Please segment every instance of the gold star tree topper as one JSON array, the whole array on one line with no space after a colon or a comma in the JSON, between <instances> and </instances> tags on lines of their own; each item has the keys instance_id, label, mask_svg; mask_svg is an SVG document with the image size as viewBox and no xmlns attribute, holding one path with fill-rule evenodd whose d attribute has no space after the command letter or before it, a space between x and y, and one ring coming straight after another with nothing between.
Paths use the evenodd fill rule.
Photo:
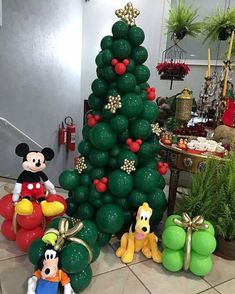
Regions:
<instances>
[{"instance_id":1,"label":"gold star tree topper","mask_svg":"<svg viewBox=\"0 0 235 294\"><path fill-rule=\"evenodd\" d=\"M134 167L135 161L130 160L126 159L124 160L124 164L125 165L121 166L121 169L125 171L126 173L130 174L131 172L136 170L135 165Z\"/></svg>"},{"instance_id":2,"label":"gold star tree topper","mask_svg":"<svg viewBox=\"0 0 235 294\"><path fill-rule=\"evenodd\" d=\"M129 4L128 2L124 8L125 9L119 9L115 11L115 14L130 26L134 26L135 24L135 19L140 13L140 11L133 7L133 5L130 1Z\"/></svg>"},{"instance_id":3,"label":"gold star tree topper","mask_svg":"<svg viewBox=\"0 0 235 294\"><path fill-rule=\"evenodd\" d=\"M80 175L87 167L87 165L85 163L85 158L83 157L79 157L77 160L77 164L76 162L75 168L78 172Z\"/></svg>"},{"instance_id":4,"label":"gold star tree topper","mask_svg":"<svg viewBox=\"0 0 235 294\"><path fill-rule=\"evenodd\" d=\"M122 107L121 100L121 96L119 95L115 96L109 96L108 99L109 102L106 106L105 104L105 109L107 109L111 111L112 113L116 113L117 109Z\"/></svg>"}]
</instances>

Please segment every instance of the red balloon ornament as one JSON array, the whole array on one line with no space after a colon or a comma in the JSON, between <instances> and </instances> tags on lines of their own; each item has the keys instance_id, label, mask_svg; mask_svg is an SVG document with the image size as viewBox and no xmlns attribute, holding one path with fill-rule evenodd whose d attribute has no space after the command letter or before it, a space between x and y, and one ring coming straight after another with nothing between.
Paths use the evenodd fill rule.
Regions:
<instances>
[{"instance_id":1,"label":"red balloon ornament","mask_svg":"<svg viewBox=\"0 0 235 294\"><path fill-rule=\"evenodd\" d=\"M100 120L101 119L100 115L95 115L95 116L91 114L89 114L87 115L88 121L87 123L89 127L93 128Z\"/></svg>"},{"instance_id":2,"label":"red balloon ornament","mask_svg":"<svg viewBox=\"0 0 235 294\"><path fill-rule=\"evenodd\" d=\"M153 101L156 97L156 89L154 88L148 88L146 89L147 95L147 99L151 101Z\"/></svg>"},{"instance_id":3,"label":"red balloon ornament","mask_svg":"<svg viewBox=\"0 0 235 294\"><path fill-rule=\"evenodd\" d=\"M127 146L128 145L131 152L136 153L138 152L142 143L142 140L140 139L136 139L138 140L134 141L130 138L129 137L126 141Z\"/></svg>"},{"instance_id":4,"label":"red balloon ornament","mask_svg":"<svg viewBox=\"0 0 235 294\"><path fill-rule=\"evenodd\" d=\"M114 69L115 73L119 75L124 75L122 74L126 73L126 70L129 63L129 60L127 59L125 59L121 62L120 62L115 58L113 58L111 63L114 67Z\"/></svg>"},{"instance_id":5,"label":"red balloon ornament","mask_svg":"<svg viewBox=\"0 0 235 294\"><path fill-rule=\"evenodd\" d=\"M37 227L32 230L28 230L21 228L16 234L16 241L18 248L22 251L23 251L27 252L32 242L37 239L42 237L44 234L44 232L42 228L41 227Z\"/></svg>"},{"instance_id":6,"label":"red balloon ornament","mask_svg":"<svg viewBox=\"0 0 235 294\"><path fill-rule=\"evenodd\" d=\"M157 169L159 174L162 175L166 174L168 170L169 166L168 163L160 162L158 162L157 165Z\"/></svg>"},{"instance_id":7,"label":"red balloon ornament","mask_svg":"<svg viewBox=\"0 0 235 294\"><path fill-rule=\"evenodd\" d=\"M16 236L13 229L12 221L10 220L4 220L2 224L1 229L2 234L7 240L14 241L16 240Z\"/></svg>"},{"instance_id":8,"label":"red balloon ornament","mask_svg":"<svg viewBox=\"0 0 235 294\"><path fill-rule=\"evenodd\" d=\"M37 202L32 201L33 207L33 213L30 215L25 216L23 215L17 215L16 220L19 225L23 228L26 229L31 230L41 225L43 221L43 216L40 204L36 203Z\"/></svg>"},{"instance_id":9,"label":"red balloon ornament","mask_svg":"<svg viewBox=\"0 0 235 294\"><path fill-rule=\"evenodd\" d=\"M14 204L12 200L12 194L8 194L4 196L0 199L0 215L4 218L8 220L11 220L13 218L14 212Z\"/></svg>"},{"instance_id":10,"label":"red balloon ornament","mask_svg":"<svg viewBox=\"0 0 235 294\"><path fill-rule=\"evenodd\" d=\"M107 189L107 187L108 179L105 177L104 176L101 180L97 179L94 180L93 183L94 184L97 191L101 193L105 192Z\"/></svg>"}]
</instances>

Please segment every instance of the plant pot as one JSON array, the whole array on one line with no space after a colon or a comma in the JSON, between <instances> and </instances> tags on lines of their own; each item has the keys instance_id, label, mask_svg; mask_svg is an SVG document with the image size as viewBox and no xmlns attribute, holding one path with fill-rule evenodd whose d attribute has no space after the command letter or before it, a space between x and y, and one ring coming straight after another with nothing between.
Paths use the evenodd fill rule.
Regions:
<instances>
[{"instance_id":1,"label":"plant pot","mask_svg":"<svg viewBox=\"0 0 235 294\"><path fill-rule=\"evenodd\" d=\"M218 38L218 39L223 41L227 40L230 36L231 34L231 30L229 29L223 28L219 31Z\"/></svg>"},{"instance_id":2,"label":"plant pot","mask_svg":"<svg viewBox=\"0 0 235 294\"><path fill-rule=\"evenodd\" d=\"M213 253L216 255L228 260L235 260L235 240L231 241L226 241L223 237L219 236L218 238L217 236L217 247L215 252Z\"/></svg>"},{"instance_id":3,"label":"plant pot","mask_svg":"<svg viewBox=\"0 0 235 294\"><path fill-rule=\"evenodd\" d=\"M174 33L174 34L176 38L176 39L181 40L185 37L186 33L186 30L180 30L182 31L178 31Z\"/></svg>"}]
</instances>

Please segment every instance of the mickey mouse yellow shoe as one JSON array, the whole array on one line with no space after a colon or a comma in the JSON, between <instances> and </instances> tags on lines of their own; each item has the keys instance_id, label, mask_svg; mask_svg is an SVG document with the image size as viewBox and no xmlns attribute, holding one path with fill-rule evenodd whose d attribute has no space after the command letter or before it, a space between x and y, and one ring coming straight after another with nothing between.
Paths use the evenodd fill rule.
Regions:
<instances>
[{"instance_id":1,"label":"mickey mouse yellow shoe","mask_svg":"<svg viewBox=\"0 0 235 294\"><path fill-rule=\"evenodd\" d=\"M60 202L56 201L52 202L48 202L45 200L40 203L43 215L47 217L50 217L55 216L61 213L64 209L64 205Z\"/></svg>"},{"instance_id":2,"label":"mickey mouse yellow shoe","mask_svg":"<svg viewBox=\"0 0 235 294\"><path fill-rule=\"evenodd\" d=\"M27 199L22 199L21 201L16 204L15 208L15 212L20 215L31 215L33 212L33 205L31 201Z\"/></svg>"}]
</instances>

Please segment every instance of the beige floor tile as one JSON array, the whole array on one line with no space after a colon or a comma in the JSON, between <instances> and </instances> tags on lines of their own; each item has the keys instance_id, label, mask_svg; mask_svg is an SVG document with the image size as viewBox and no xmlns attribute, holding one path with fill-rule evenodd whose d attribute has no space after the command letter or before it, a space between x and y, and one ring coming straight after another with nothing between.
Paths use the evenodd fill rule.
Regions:
<instances>
[{"instance_id":1,"label":"beige floor tile","mask_svg":"<svg viewBox=\"0 0 235 294\"><path fill-rule=\"evenodd\" d=\"M107 245L101 249L101 251L100 255L96 261L96 262L92 264L93 275L96 275L101 274L106 272L124 267L126 267L126 265L122 263L120 259L117 257L116 256L113 250L110 245Z\"/></svg>"},{"instance_id":2,"label":"beige floor tile","mask_svg":"<svg viewBox=\"0 0 235 294\"><path fill-rule=\"evenodd\" d=\"M213 266L212 270L209 275L204 278L207 282L213 286L217 285L226 281L230 279L235 278L235 261L231 261L223 259L217 256L213 255Z\"/></svg>"},{"instance_id":3,"label":"beige floor tile","mask_svg":"<svg viewBox=\"0 0 235 294\"><path fill-rule=\"evenodd\" d=\"M210 289L208 290L207 290L201 293L202 294L218 294L218 292L214 289Z\"/></svg>"},{"instance_id":4,"label":"beige floor tile","mask_svg":"<svg viewBox=\"0 0 235 294\"><path fill-rule=\"evenodd\" d=\"M149 260L141 263L139 263L130 267L148 289L152 294L167 294L171 293L178 294L195 294L204 290L210 288L210 285L200 278L196 277L189 273L184 273L183 271L178 273L171 273L167 271L160 265L153 262Z\"/></svg>"},{"instance_id":5,"label":"beige floor tile","mask_svg":"<svg viewBox=\"0 0 235 294\"><path fill-rule=\"evenodd\" d=\"M145 294L149 293L145 288L130 270L127 267L122 269L117 270L104 274L94 277L93 277L91 285L82 293L84 294L133 294L131 293L140 294Z\"/></svg>"},{"instance_id":6,"label":"beige floor tile","mask_svg":"<svg viewBox=\"0 0 235 294\"><path fill-rule=\"evenodd\" d=\"M0 261L2 260L6 260L6 259L15 257L20 256L26 255L26 253L21 251L17 249L17 245L16 245L15 241L9 241L4 238L1 234L1 231L0 233Z\"/></svg>"},{"instance_id":7,"label":"beige floor tile","mask_svg":"<svg viewBox=\"0 0 235 294\"><path fill-rule=\"evenodd\" d=\"M2 292L2 294L24 294L26 293L28 277L32 275L33 271L33 267L30 263L27 256L22 256L24 257L18 257L3 261L0 262L0 277Z\"/></svg>"},{"instance_id":8,"label":"beige floor tile","mask_svg":"<svg viewBox=\"0 0 235 294\"><path fill-rule=\"evenodd\" d=\"M233 279L216 287L214 288L217 290L222 294L231 294L235 293L235 279Z\"/></svg>"},{"instance_id":9,"label":"beige floor tile","mask_svg":"<svg viewBox=\"0 0 235 294\"><path fill-rule=\"evenodd\" d=\"M129 264L128 265L136 264L137 263L147 260L147 258L141 253L143 252L138 252L140 253L136 253L135 252L133 261ZM116 237L113 237L110 242L110 244L114 250L114 252L117 250L120 244L120 240Z\"/></svg>"}]
</instances>

